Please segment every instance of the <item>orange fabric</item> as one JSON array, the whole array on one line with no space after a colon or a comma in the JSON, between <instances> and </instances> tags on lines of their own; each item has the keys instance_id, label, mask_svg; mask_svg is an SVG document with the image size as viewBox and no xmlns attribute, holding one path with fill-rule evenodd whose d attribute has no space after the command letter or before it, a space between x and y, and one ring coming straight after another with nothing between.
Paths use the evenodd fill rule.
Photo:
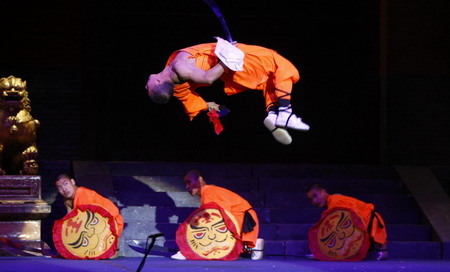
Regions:
<instances>
[{"instance_id":1,"label":"orange fabric","mask_svg":"<svg viewBox=\"0 0 450 272\"><path fill-rule=\"evenodd\" d=\"M277 103L279 98L282 97L289 100L292 89L292 85L297 82L300 78L299 72L292 63L280 55L274 50L258 46L239 43L237 47L245 53L243 71L236 72L226 69L221 78L225 83L224 90L227 95L233 95L249 89L258 90L262 90L265 98L266 106ZM181 101L185 109L191 120L200 112L207 109L207 104L194 90L199 87L208 85L187 82L176 86L174 96ZM179 52L186 52L192 55L192 58L196 58L196 66L201 69L208 70L218 63L218 59L214 52L216 43L207 43L185 48L172 53L166 65L170 64Z\"/></svg>"},{"instance_id":2,"label":"orange fabric","mask_svg":"<svg viewBox=\"0 0 450 272\"><path fill-rule=\"evenodd\" d=\"M124 224L124 220L120 213L118 208L113 202L106 198L100 195L94 191L84 187L78 187L75 196L74 200L73 209L80 205L90 205L94 204L102 207L105 209L114 217L118 236L120 236L123 230Z\"/></svg>"},{"instance_id":3,"label":"orange fabric","mask_svg":"<svg viewBox=\"0 0 450 272\"><path fill-rule=\"evenodd\" d=\"M253 231L246 233L241 233L241 237L243 242L247 242L250 247L254 247L259 233L259 221L256 212L252 208L248 201L243 198L237 194L227 189L220 187L212 185L204 185L201 189L201 204L203 205L212 202L214 202L222 208L230 212L236 219L242 231L242 226L243 224L245 211L249 210L249 212L252 216L256 223Z\"/></svg>"},{"instance_id":4,"label":"orange fabric","mask_svg":"<svg viewBox=\"0 0 450 272\"><path fill-rule=\"evenodd\" d=\"M375 209L373 204L364 202L354 198L342 195L337 194L333 194L328 197L327 202L327 210L337 207L344 207L349 208L356 212L364 221L367 228L371 218L371 213ZM373 238L374 241L380 244L385 244L387 241L387 237L386 226L381 216L377 213L379 219L384 227L385 228L381 228L377 219L375 218L373 222L372 231L373 232L368 234Z\"/></svg>"},{"instance_id":5,"label":"orange fabric","mask_svg":"<svg viewBox=\"0 0 450 272\"><path fill-rule=\"evenodd\" d=\"M202 111L207 110L208 106L207 104L194 90L199 87L208 85L204 84L200 84L193 82L184 82L186 83L175 85L174 88L174 95L183 105L186 113L190 118L191 120ZM190 47L176 51L170 56L166 66L170 64L179 52L186 52L192 55L192 58L196 58L196 67L205 70L209 70L218 63L218 58L214 55L215 44L201 44L196 46Z\"/></svg>"}]
</instances>

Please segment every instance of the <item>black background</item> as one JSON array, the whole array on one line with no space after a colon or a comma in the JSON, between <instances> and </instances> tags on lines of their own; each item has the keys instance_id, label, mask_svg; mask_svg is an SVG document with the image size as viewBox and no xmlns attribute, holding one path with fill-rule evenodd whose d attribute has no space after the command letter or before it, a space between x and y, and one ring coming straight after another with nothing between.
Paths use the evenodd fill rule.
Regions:
<instances>
[{"instance_id":1,"label":"black background","mask_svg":"<svg viewBox=\"0 0 450 272\"><path fill-rule=\"evenodd\" d=\"M180 103L175 100L163 106L151 102L144 87L149 74L161 71L172 51L195 44L214 41L214 36L224 36L218 20L202 0L184 1L67 1L20 1L4 4L2 19L1 78L12 74L27 81L32 103L32 115L43 123L38 135L38 147L42 159L182 161L305 163L342 163L365 164L391 163L408 164L444 164L450 161L449 96L448 5L445 1L404 1L364 0L330 1L319 0L287 1L217 0L234 39L240 42L273 48L290 60L300 71L301 79L294 87L292 99L293 109L312 129L308 132L291 132L293 143L288 146L279 145L262 124L266 115L262 93L252 90L230 97L223 94L221 81L210 87L197 90L205 99L227 105L232 112L222 120L224 131L217 137L204 113L190 122ZM381 27L387 23L387 32Z\"/></svg>"}]
</instances>

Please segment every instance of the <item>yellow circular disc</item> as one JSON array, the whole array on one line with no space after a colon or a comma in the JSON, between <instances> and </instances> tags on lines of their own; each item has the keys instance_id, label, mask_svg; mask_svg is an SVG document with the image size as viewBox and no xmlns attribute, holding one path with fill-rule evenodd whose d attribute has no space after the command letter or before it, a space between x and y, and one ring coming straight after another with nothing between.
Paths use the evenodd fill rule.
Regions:
<instances>
[{"instance_id":1,"label":"yellow circular disc","mask_svg":"<svg viewBox=\"0 0 450 272\"><path fill-rule=\"evenodd\" d=\"M228 228L220 211L216 209L209 208L199 211L195 214L192 217L188 224L186 231L186 239L192 251L206 259L219 259L228 255L234 248L236 240L231 232ZM235 218L228 212L227 214L236 226L237 226Z\"/></svg>"}]
</instances>

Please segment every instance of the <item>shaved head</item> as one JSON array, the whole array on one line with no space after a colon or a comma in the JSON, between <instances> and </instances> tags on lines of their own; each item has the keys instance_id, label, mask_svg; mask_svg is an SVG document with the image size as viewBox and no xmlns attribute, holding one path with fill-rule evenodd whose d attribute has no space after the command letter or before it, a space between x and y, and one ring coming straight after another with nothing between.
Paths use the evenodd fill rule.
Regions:
<instances>
[{"instance_id":1,"label":"shaved head","mask_svg":"<svg viewBox=\"0 0 450 272\"><path fill-rule=\"evenodd\" d=\"M315 183L308 186L306 192L308 198L314 206L321 208L323 208L327 206L327 202L329 195L325 188L320 184L316 183Z\"/></svg>"},{"instance_id":2,"label":"shaved head","mask_svg":"<svg viewBox=\"0 0 450 272\"><path fill-rule=\"evenodd\" d=\"M150 76L146 86L147 91L148 89L148 94L153 102L160 104L164 104L168 103L173 95L174 91L174 84L170 81L167 80L163 81L160 77L159 75L152 74Z\"/></svg>"},{"instance_id":3,"label":"shaved head","mask_svg":"<svg viewBox=\"0 0 450 272\"><path fill-rule=\"evenodd\" d=\"M192 195L200 195L201 191L201 187L206 184L204 180L200 171L196 169L190 169L185 175L183 179L183 181L185 185L186 190Z\"/></svg>"},{"instance_id":4,"label":"shaved head","mask_svg":"<svg viewBox=\"0 0 450 272\"><path fill-rule=\"evenodd\" d=\"M307 187L306 192L307 193L314 189L314 190L318 190L319 191L323 189L325 189L322 184L316 183L312 183L314 184L311 184Z\"/></svg>"}]
</instances>

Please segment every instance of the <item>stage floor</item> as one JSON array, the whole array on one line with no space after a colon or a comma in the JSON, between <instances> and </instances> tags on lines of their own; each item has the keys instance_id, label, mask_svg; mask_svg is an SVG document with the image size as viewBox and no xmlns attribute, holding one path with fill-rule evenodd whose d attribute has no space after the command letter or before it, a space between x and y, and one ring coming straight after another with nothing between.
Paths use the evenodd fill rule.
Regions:
<instances>
[{"instance_id":1,"label":"stage floor","mask_svg":"<svg viewBox=\"0 0 450 272\"><path fill-rule=\"evenodd\" d=\"M309 259L299 259L271 258L258 261L253 261L249 259L240 259L236 261L177 261L164 257L148 257L144 267L141 271L155 271L162 272L179 271L188 272L211 271L229 272L232 271L256 271L260 272L277 271L281 271L320 272L324 271L341 272L368 272L387 271L391 272L406 271L421 272L425 271L442 272L450 272L450 260L388 260L379 262L375 261L347 262L325 262ZM89 272L96 272L107 271L116 272L120 271L133 272L137 270L141 262L142 258L135 258L123 257L113 260L101 260L97 261L87 260L77 261L54 258L36 257L0 257L0 271L5 272L37 272L41 271L52 272Z\"/></svg>"}]
</instances>

